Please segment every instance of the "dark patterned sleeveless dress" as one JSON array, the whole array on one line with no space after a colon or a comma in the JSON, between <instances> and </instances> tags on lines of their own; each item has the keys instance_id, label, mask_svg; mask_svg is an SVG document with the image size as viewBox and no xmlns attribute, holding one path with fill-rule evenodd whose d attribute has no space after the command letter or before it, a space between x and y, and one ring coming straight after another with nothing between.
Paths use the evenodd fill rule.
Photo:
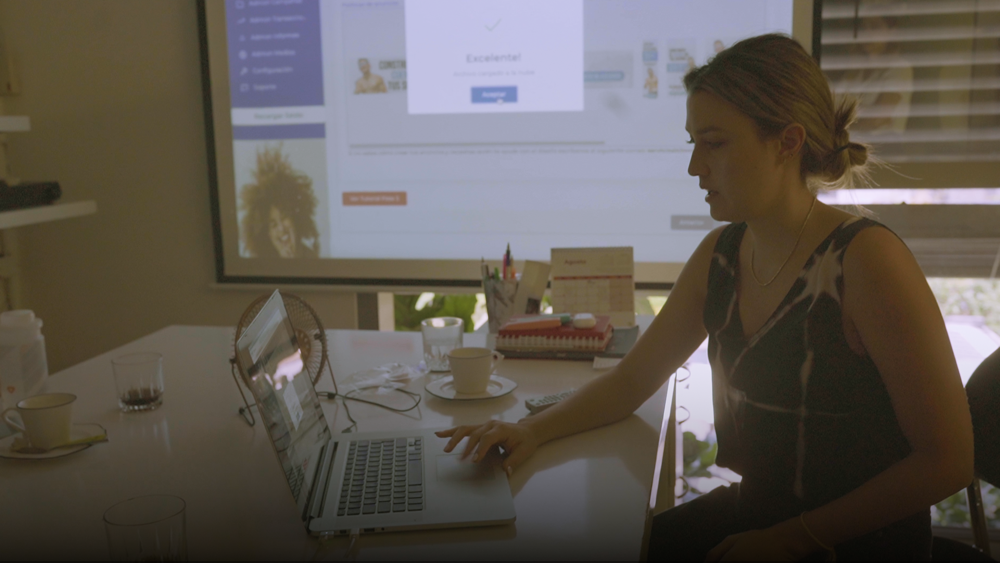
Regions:
<instances>
[{"instance_id":1,"label":"dark patterned sleeveless dress","mask_svg":"<svg viewBox=\"0 0 1000 563\"><path fill-rule=\"evenodd\" d=\"M660 515L664 516L704 500L699 507L688 507L686 519L715 518L715 525L702 525L700 529L719 529L720 539L704 538L709 549L730 533L768 527L843 496L908 455L911 449L899 426L878 369L868 356L859 356L849 348L843 329L841 310L844 287L842 265L844 253L854 236L867 227L885 228L869 219L851 218L836 228L814 251L780 305L760 329L745 339L736 290L740 276L739 247L746 230L746 223L728 225L719 236L710 268L704 322L709 335L708 355L712 366L715 425L718 441L717 465L731 469L743 477L740 485L721 489ZM839 559L929 559L931 539L929 508L878 531L836 546ZM674 515L672 524L654 521L654 533L675 534L666 528L685 528ZM650 543L652 559L655 549L672 550L666 537ZM686 542L691 536L680 535L673 542Z\"/></svg>"}]
</instances>

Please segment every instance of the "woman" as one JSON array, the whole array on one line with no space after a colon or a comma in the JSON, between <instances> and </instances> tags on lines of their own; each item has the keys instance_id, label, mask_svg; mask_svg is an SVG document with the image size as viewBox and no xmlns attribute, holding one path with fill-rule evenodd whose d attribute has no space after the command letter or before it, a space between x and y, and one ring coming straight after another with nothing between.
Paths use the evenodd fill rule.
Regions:
<instances>
[{"instance_id":1,"label":"woman","mask_svg":"<svg viewBox=\"0 0 1000 563\"><path fill-rule=\"evenodd\" d=\"M817 188L851 185L868 160L867 147L850 141L847 129L854 117L855 102L834 106L830 89L817 64L794 40L778 34L743 40L687 74L687 128L694 146L688 172L698 178L714 219L732 223L709 233L687 262L664 308L617 369L597 378L559 405L514 424L497 421L443 431L449 452L467 437L464 452L478 459L496 445L505 450L504 468L510 473L544 442L624 419L656 391L708 336L720 464L743 475L741 484L720 488L654 518L649 559L748 559L793 560L837 555L839 559L930 558L929 506L967 485L972 479L972 435L967 404L940 311L916 261L900 239L883 226L816 201Z\"/></svg>"},{"instance_id":2,"label":"woman","mask_svg":"<svg viewBox=\"0 0 1000 563\"><path fill-rule=\"evenodd\" d=\"M279 147L264 147L257 152L253 176L254 182L243 186L241 193L241 210L245 212L241 222L241 233L246 253L249 257L262 258L317 258L319 254L318 230L314 218L318 200L313 192L311 178L293 168Z\"/></svg>"}]
</instances>

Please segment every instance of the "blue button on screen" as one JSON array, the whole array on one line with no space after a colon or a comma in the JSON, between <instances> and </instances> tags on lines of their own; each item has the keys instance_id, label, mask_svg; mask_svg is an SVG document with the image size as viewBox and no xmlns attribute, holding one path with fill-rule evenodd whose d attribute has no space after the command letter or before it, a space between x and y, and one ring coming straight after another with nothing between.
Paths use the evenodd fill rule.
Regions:
<instances>
[{"instance_id":1,"label":"blue button on screen","mask_svg":"<svg viewBox=\"0 0 1000 563\"><path fill-rule=\"evenodd\" d=\"M489 87L472 87L471 92L471 99L472 103L517 103L517 86L491 86Z\"/></svg>"}]
</instances>

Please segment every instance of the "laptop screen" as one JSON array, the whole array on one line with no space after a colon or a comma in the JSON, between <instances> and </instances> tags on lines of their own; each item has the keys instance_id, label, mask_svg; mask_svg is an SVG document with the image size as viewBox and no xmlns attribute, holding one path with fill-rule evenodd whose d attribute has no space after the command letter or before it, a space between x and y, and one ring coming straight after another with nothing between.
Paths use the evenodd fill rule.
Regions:
<instances>
[{"instance_id":1,"label":"laptop screen","mask_svg":"<svg viewBox=\"0 0 1000 563\"><path fill-rule=\"evenodd\" d=\"M239 338L237 345L237 352L243 371L244 381L251 389L258 405L258 410L274 447L300 511L304 514L318 465L322 458L323 447L329 443L332 435L324 416L320 402L308 374L304 371L298 339L312 336L301 332L297 335L289 319L280 293L276 290Z\"/></svg>"}]
</instances>

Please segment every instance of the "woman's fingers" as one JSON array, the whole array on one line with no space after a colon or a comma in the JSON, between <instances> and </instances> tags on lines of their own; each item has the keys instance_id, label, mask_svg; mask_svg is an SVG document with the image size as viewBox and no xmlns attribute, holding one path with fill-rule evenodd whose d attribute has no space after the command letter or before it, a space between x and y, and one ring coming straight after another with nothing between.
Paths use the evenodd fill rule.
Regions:
<instances>
[{"instance_id":1,"label":"woman's fingers","mask_svg":"<svg viewBox=\"0 0 1000 563\"><path fill-rule=\"evenodd\" d=\"M458 443L476 427L469 426L462 426L443 431L444 432L450 433L451 438L444 448L444 452L451 452Z\"/></svg>"},{"instance_id":2,"label":"woman's fingers","mask_svg":"<svg viewBox=\"0 0 1000 563\"><path fill-rule=\"evenodd\" d=\"M469 437L469 444L474 443L482 432L480 430L484 426L460 426L435 432L436 435L443 438L450 437L450 439L443 449L445 453L451 452L464 438ZM469 448L467 447L463 457L468 454Z\"/></svg>"},{"instance_id":3,"label":"woman's fingers","mask_svg":"<svg viewBox=\"0 0 1000 563\"><path fill-rule=\"evenodd\" d=\"M492 421L480 426L474 430L468 435L468 439L464 450L461 456L463 458L468 457L479 443L483 435L487 432L492 429L495 422Z\"/></svg>"},{"instance_id":4,"label":"woman's fingers","mask_svg":"<svg viewBox=\"0 0 1000 563\"><path fill-rule=\"evenodd\" d=\"M480 437L478 446L473 457L473 461L479 461L488 453L490 449L497 445L501 445L507 450L511 450L517 446L511 442L510 430L506 428L498 426L488 430Z\"/></svg>"},{"instance_id":5,"label":"woman's fingers","mask_svg":"<svg viewBox=\"0 0 1000 563\"><path fill-rule=\"evenodd\" d=\"M533 453L536 447L529 431L515 424L499 422L494 420L478 426L459 426L454 428L436 432L439 437L450 437L449 441L444 448L444 452L451 452L462 440L467 438L466 444L461 454L462 459L472 455L472 461L477 462L483 459L493 447L502 447L506 455L501 467L510 474L514 468Z\"/></svg>"}]
</instances>

